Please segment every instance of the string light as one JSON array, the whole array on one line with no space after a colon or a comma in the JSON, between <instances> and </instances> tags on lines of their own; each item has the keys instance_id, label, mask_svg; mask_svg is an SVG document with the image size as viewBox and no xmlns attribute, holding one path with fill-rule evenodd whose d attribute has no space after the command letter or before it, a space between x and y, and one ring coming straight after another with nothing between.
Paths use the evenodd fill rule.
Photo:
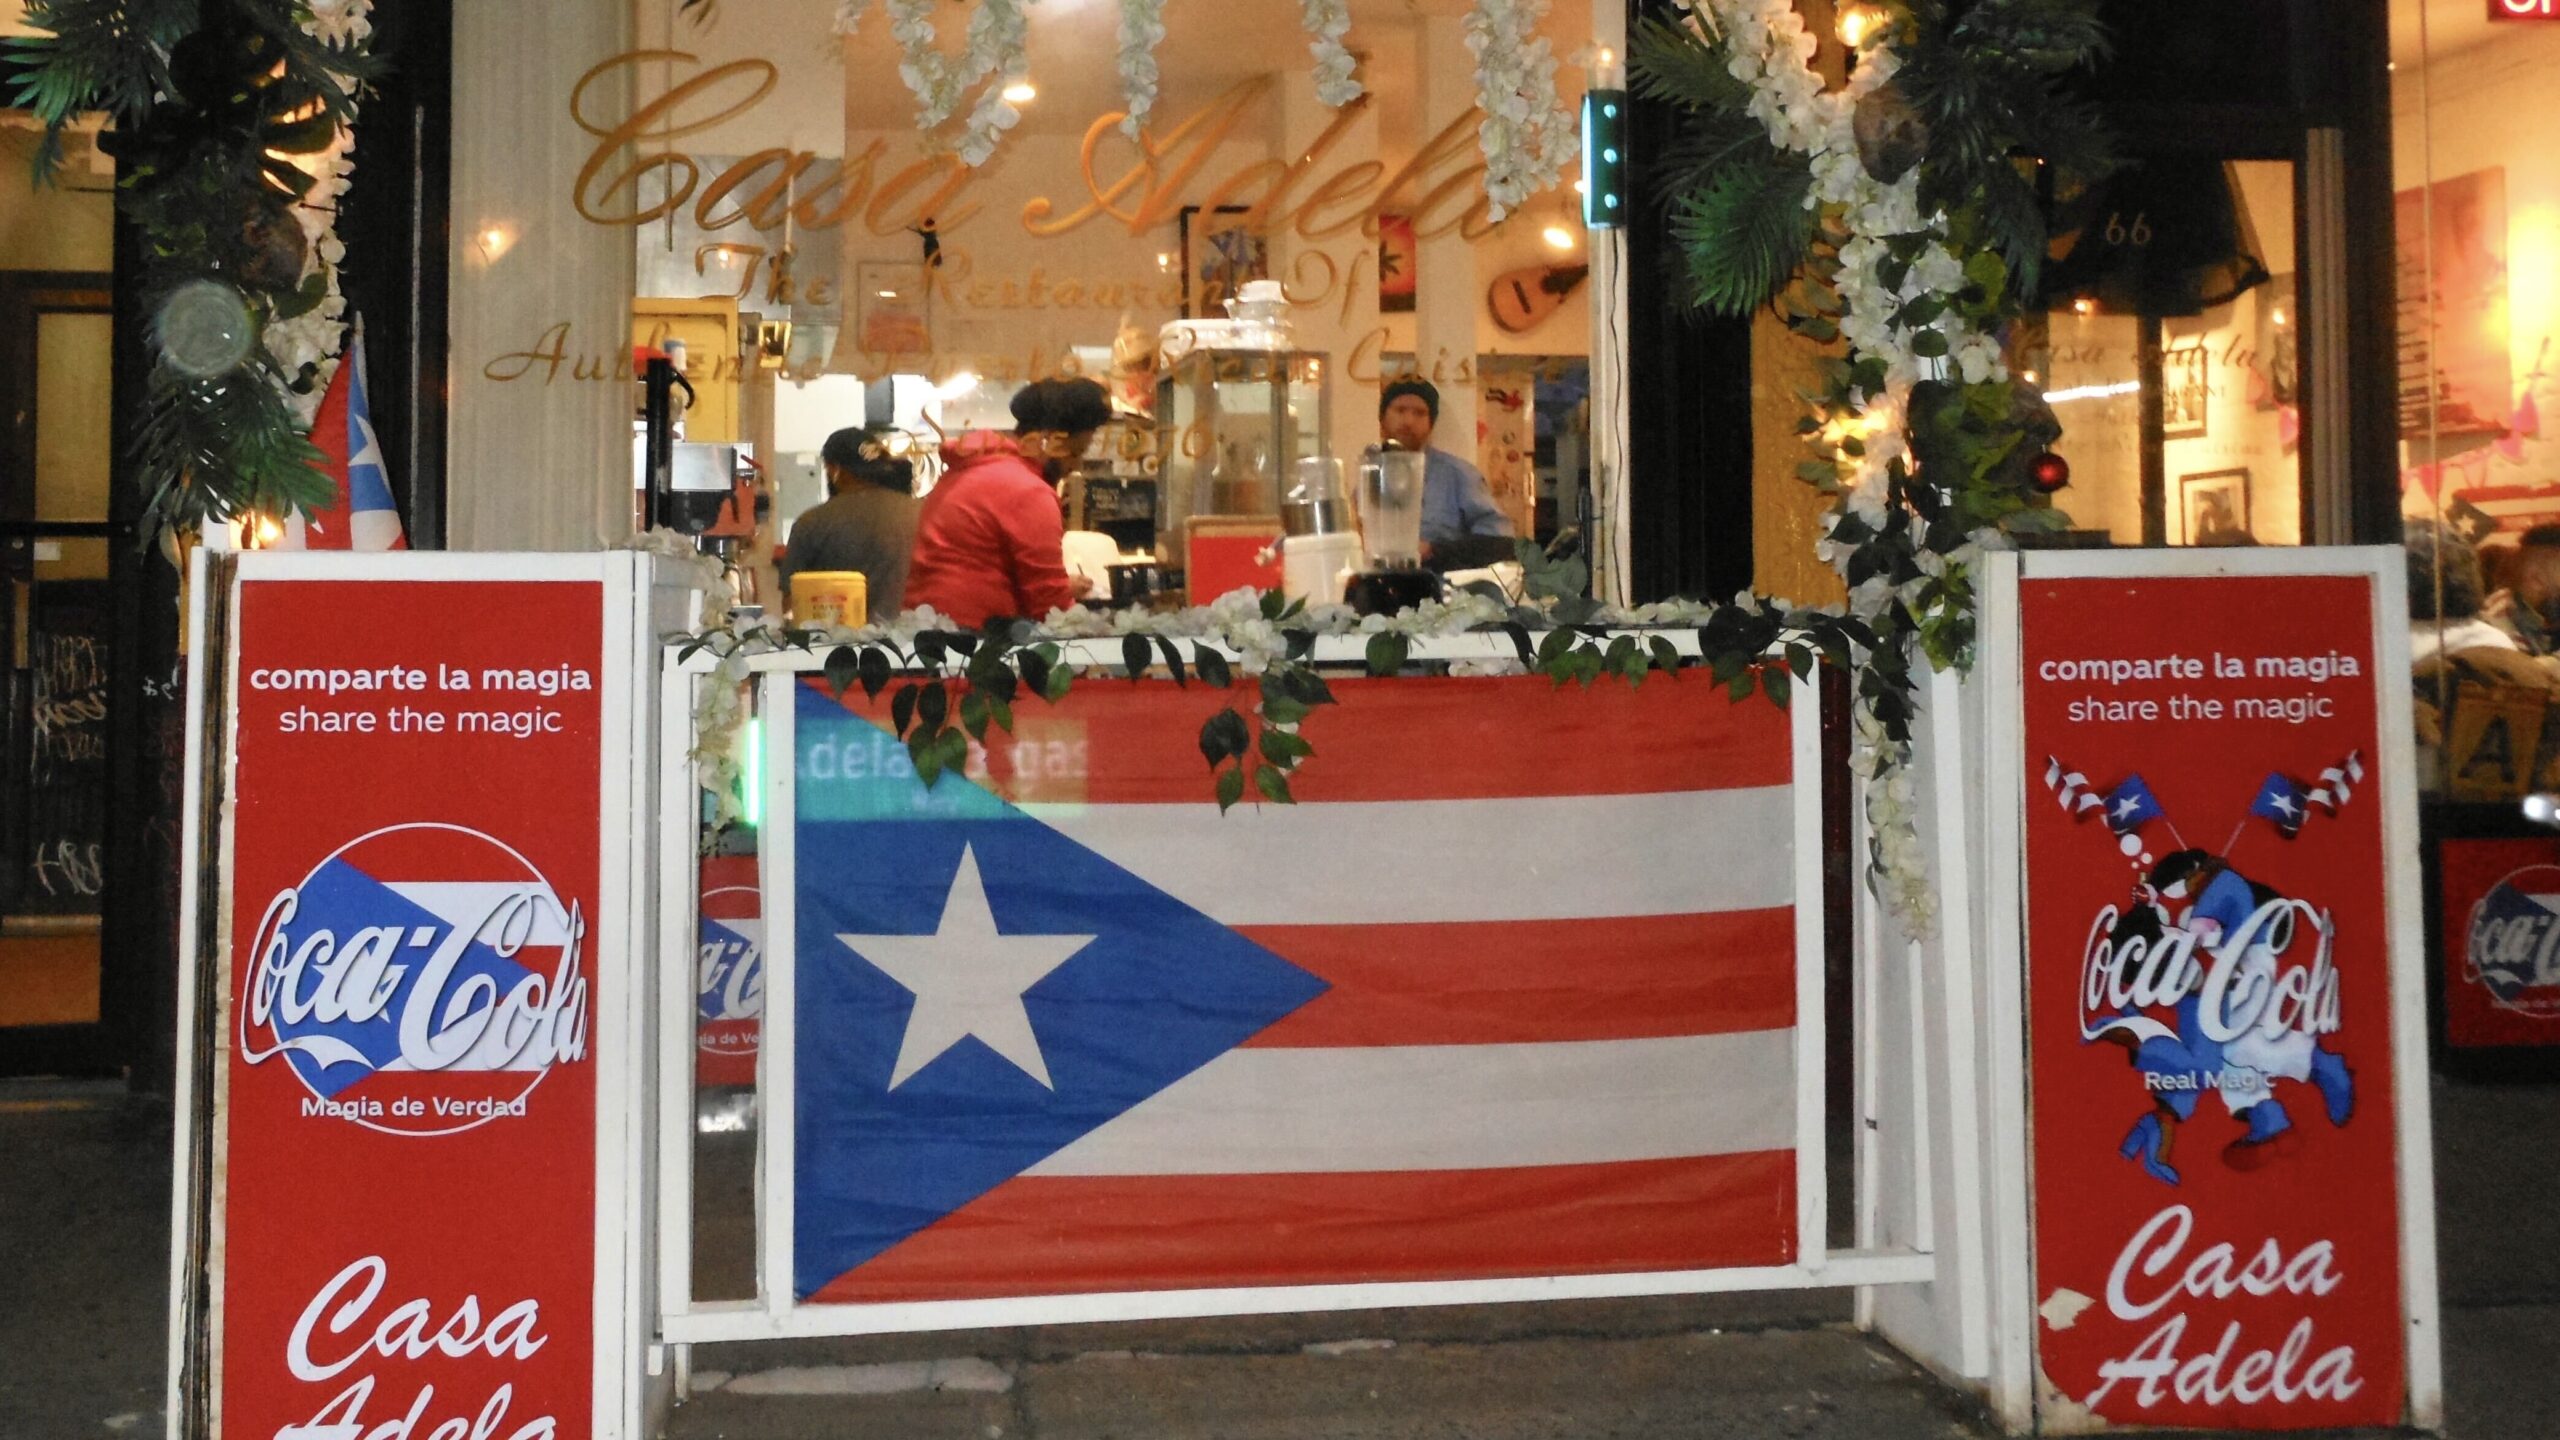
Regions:
<instances>
[{"instance_id":1,"label":"string light","mask_svg":"<svg viewBox=\"0 0 2560 1440\"><path fill-rule=\"evenodd\" d=\"M1843 44L1854 50L1861 46L1864 40L1883 27L1888 18L1880 5L1864 2L1841 6L1836 19L1836 31Z\"/></svg>"},{"instance_id":2,"label":"string light","mask_svg":"<svg viewBox=\"0 0 2560 1440\"><path fill-rule=\"evenodd\" d=\"M1017 106L1027 104L1037 98L1037 88L1026 79L1006 85L1001 93L1004 101Z\"/></svg>"}]
</instances>

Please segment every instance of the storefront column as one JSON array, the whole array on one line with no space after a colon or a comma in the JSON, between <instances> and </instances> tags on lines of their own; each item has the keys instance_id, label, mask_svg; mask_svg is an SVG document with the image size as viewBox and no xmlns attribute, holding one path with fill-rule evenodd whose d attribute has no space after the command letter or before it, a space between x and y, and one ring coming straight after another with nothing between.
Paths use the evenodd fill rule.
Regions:
<instances>
[{"instance_id":1,"label":"storefront column","mask_svg":"<svg viewBox=\"0 0 2560 1440\"><path fill-rule=\"evenodd\" d=\"M1347 377L1353 353L1379 329L1377 240L1358 206L1338 204L1300 208L1285 233L1274 236L1275 273L1283 279L1292 305L1290 318L1299 348L1327 355L1330 405L1327 452L1349 464L1379 438L1374 387L1356 384ZM1281 155L1292 162L1309 153L1338 122L1342 127L1300 185L1378 160L1379 124L1375 99L1363 98L1348 113L1323 104L1302 77L1292 75L1281 87ZM1292 192L1302 204L1312 192ZM1284 491L1292 477L1282 476Z\"/></svg>"},{"instance_id":2,"label":"storefront column","mask_svg":"<svg viewBox=\"0 0 2560 1440\"><path fill-rule=\"evenodd\" d=\"M1418 234L1415 357L1421 375L1439 388L1440 408L1432 444L1473 463L1477 455L1479 405L1475 375L1481 291L1474 246L1459 233L1461 228L1436 215L1423 218L1423 228L1447 227L1439 234ZM1420 75L1422 132L1416 144L1439 132L1475 108L1478 93L1461 17L1435 15L1423 17Z\"/></svg>"},{"instance_id":3,"label":"storefront column","mask_svg":"<svg viewBox=\"0 0 2560 1440\"><path fill-rule=\"evenodd\" d=\"M523 9L512 0L460 0L453 20L453 104L456 117L452 213L452 400L448 438L449 546L467 550L588 550L619 542L632 527L630 417L638 404L628 356L636 253L631 228L582 219L575 203L581 172L600 139L569 120L571 95L590 66L631 49L630 8L616 5L545 6L539 43L528 43ZM609 130L629 112L628 72L610 72L580 96L584 123ZM605 193L622 167L609 159L590 188ZM611 198L629 206L633 191L627 185Z\"/></svg>"}]
</instances>

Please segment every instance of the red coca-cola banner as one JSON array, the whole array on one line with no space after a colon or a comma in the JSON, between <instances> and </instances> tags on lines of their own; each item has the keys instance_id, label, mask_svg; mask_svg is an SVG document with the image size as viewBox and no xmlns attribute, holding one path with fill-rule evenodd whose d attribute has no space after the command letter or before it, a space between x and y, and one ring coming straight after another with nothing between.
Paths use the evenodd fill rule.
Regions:
<instances>
[{"instance_id":1,"label":"red coca-cola banner","mask_svg":"<svg viewBox=\"0 0 2560 1440\"><path fill-rule=\"evenodd\" d=\"M219 1329L221 1433L232 1436L569 1437L592 1433L597 1099L589 1020L602 985L590 940L599 908L604 585L591 581L367 582L250 579L238 586L230 987Z\"/></svg>"},{"instance_id":2,"label":"red coca-cola banner","mask_svg":"<svg viewBox=\"0 0 2560 1440\"><path fill-rule=\"evenodd\" d=\"M2048 579L2022 583L2034 1279L2043 1420L2049 1430L2108 1424L2284 1429L2397 1424L2406 1399L2382 778L2408 758L2380 750L2372 579L2329 575Z\"/></svg>"},{"instance_id":3,"label":"red coca-cola banner","mask_svg":"<svg viewBox=\"0 0 2560 1440\"><path fill-rule=\"evenodd\" d=\"M2462 1048L2560 1045L2560 839L2446 838L2438 844L2442 909L2442 947L2445 1043Z\"/></svg>"},{"instance_id":4,"label":"red coca-cola banner","mask_svg":"<svg viewBox=\"0 0 2560 1440\"><path fill-rule=\"evenodd\" d=\"M701 866L697 970L697 1083L704 1086L753 1086L755 1079L764 991L762 925L756 856L708 856Z\"/></svg>"}]
</instances>

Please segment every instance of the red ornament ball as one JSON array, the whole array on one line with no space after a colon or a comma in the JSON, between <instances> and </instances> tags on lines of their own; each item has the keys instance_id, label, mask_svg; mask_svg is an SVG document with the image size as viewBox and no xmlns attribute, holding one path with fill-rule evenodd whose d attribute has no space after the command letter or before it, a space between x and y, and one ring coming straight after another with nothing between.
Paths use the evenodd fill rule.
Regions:
<instances>
[{"instance_id":1,"label":"red ornament ball","mask_svg":"<svg viewBox=\"0 0 2560 1440\"><path fill-rule=\"evenodd\" d=\"M2038 491L2049 494L2065 487L2070 481L2070 464L2057 453L2048 451L2040 454L2030 463L2030 480Z\"/></svg>"}]
</instances>

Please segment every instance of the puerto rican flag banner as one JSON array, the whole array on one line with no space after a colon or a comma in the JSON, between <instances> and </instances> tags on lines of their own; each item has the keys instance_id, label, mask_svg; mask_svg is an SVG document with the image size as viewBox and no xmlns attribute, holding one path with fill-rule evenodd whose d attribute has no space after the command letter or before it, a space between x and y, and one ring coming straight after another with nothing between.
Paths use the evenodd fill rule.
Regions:
<instances>
[{"instance_id":1,"label":"puerto rican flag banner","mask_svg":"<svg viewBox=\"0 0 2560 1440\"><path fill-rule=\"evenodd\" d=\"M1216 810L1192 740L1231 692L1092 682L1055 710L1029 703L969 769L926 790L857 688L840 701L812 682L796 690L794 1296L821 1304L1790 1264L1796 1254L1794 821L1789 718L1775 707L1675 681L1562 695L1540 678L1337 680L1342 701L1307 722L1318 754L1295 783L1301 804Z\"/></svg>"},{"instance_id":2,"label":"puerto rican flag banner","mask_svg":"<svg viewBox=\"0 0 2560 1440\"><path fill-rule=\"evenodd\" d=\"M400 515L389 485L383 455L370 420L361 318L352 326L346 352L324 396L310 437L327 459L320 468L337 484L335 503L306 517L298 515L288 521L274 549L386 551L408 549Z\"/></svg>"}]
</instances>

